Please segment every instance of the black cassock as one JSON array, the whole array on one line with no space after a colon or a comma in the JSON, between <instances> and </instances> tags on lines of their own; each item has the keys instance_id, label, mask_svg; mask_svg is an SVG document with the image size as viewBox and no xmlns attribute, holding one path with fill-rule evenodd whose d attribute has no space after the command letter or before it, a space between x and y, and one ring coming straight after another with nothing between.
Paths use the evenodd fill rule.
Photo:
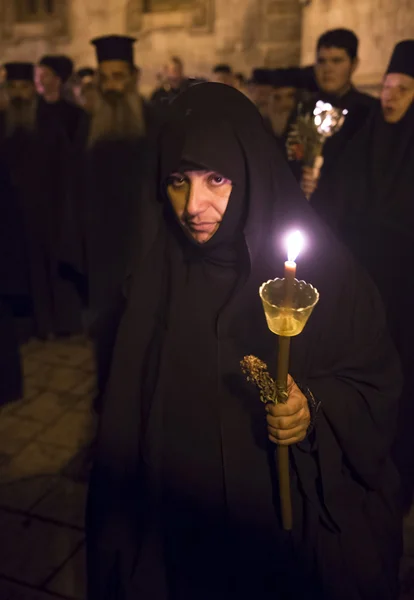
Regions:
<instances>
[{"instance_id":1,"label":"black cassock","mask_svg":"<svg viewBox=\"0 0 414 600\"><path fill-rule=\"evenodd\" d=\"M342 161L317 191L312 199L312 204L317 211L339 234L370 274L380 291L386 308L389 325L402 361L405 382L401 403L400 417L395 452L395 457L403 478L407 508L410 504L414 485L414 437L411 430L414 420L414 363L412 345L414 334L414 324L410 316L412 306L414 302L414 280L412 276L414 249L414 105L399 123L393 125L385 123L380 108L350 145Z\"/></svg>"},{"instance_id":2,"label":"black cassock","mask_svg":"<svg viewBox=\"0 0 414 600\"><path fill-rule=\"evenodd\" d=\"M89 310L89 326L95 345L98 368L98 382L99 394L103 390L108 374L116 330L119 323L119 311L123 304L120 294L128 263L132 221L141 199L143 174L147 172L149 163L149 143L147 137L129 140L106 140L98 142L91 148L87 148L84 132L84 147L79 150L76 162L76 171L66 218L66 229L61 257L70 278L75 281Z\"/></svg>"},{"instance_id":3,"label":"black cassock","mask_svg":"<svg viewBox=\"0 0 414 600\"><path fill-rule=\"evenodd\" d=\"M13 309L16 302L20 303L22 299L27 298L29 292L27 283L26 262L24 247L22 243L23 235L23 221L7 169L4 164L0 162L0 303L0 405L17 400L22 397L22 377L17 334L13 317Z\"/></svg>"},{"instance_id":4,"label":"black cassock","mask_svg":"<svg viewBox=\"0 0 414 600\"><path fill-rule=\"evenodd\" d=\"M396 354L387 333L381 305L375 289L306 203L253 104L235 90L217 83L194 86L172 105L172 130L162 138L159 175L151 193L141 199L141 214L135 229L136 260L126 290L127 305L118 333L111 374L101 419L96 459L90 483L87 522L89 600L135 599L174 600L253 598L262 599L389 600L397 598L398 563L401 550L401 518L398 506L398 478L389 456L396 418L400 376ZM303 334L292 341L291 375L312 391L322 404L312 436L289 450L295 527L291 536L281 531L275 464L275 447L268 442L264 410L256 391L240 372L240 360L251 352L266 361L274 375L278 340L267 328L258 292L260 283L283 273L285 233L294 227L302 229L308 244L298 264L298 276L317 286L321 298ZM216 170L233 181L233 190L219 231L202 247L188 240L168 211L163 187L169 174L185 166Z\"/></svg>"},{"instance_id":5,"label":"black cassock","mask_svg":"<svg viewBox=\"0 0 414 600\"><path fill-rule=\"evenodd\" d=\"M78 106L62 98L53 103L47 103L43 98L39 98L37 113L38 124L42 127L49 127L52 121L56 127L62 129L67 137L68 141L72 143L76 142L81 132L84 123L87 118L85 112Z\"/></svg>"},{"instance_id":6,"label":"black cassock","mask_svg":"<svg viewBox=\"0 0 414 600\"><path fill-rule=\"evenodd\" d=\"M59 263L61 236L63 231L65 203L68 190L68 178L70 174L70 153L66 136L55 123L45 124L34 132L18 130L11 136L6 136L4 117L1 122L0 155L9 172L12 182L15 198L24 220L24 234L20 241L26 252L26 269L31 302L30 313L34 322L33 334L43 338L51 334L66 334L79 333L81 329L80 301L71 284L62 279L59 274Z\"/></svg>"}]
</instances>

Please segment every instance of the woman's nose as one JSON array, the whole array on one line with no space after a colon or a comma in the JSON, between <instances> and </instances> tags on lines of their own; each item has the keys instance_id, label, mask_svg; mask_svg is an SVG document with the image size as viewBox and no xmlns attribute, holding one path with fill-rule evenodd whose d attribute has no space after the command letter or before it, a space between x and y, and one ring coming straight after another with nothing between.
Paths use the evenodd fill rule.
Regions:
<instances>
[{"instance_id":1,"label":"woman's nose","mask_svg":"<svg viewBox=\"0 0 414 600\"><path fill-rule=\"evenodd\" d=\"M197 180L190 182L186 210L189 215L196 215L202 211L205 204L205 191L203 187L202 183Z\"/></svg>"}]
</instances>

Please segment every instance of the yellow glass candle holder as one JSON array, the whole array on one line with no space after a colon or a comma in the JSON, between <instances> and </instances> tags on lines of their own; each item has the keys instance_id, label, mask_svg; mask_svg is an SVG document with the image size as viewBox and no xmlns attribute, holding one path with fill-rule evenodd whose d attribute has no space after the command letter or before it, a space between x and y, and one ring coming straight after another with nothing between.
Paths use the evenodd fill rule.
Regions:
<instances>
[{"instance_id":1,"label":"yellow glass candle holder","mask_svg":"<svg viewBox=\"0 0 414 600\"><path fill-rule=\"evenodd\" d=\"M269 329L276 335L286 337L291 337L299 335L303 330L314 308L319 300L319 292L312 285L302 281L294 280L293 285L293 292L289 306L287 306L285 301L286 295L285 279L276 279L268 281L261 286L259 291Z\"/></svg>"}]
</instances>

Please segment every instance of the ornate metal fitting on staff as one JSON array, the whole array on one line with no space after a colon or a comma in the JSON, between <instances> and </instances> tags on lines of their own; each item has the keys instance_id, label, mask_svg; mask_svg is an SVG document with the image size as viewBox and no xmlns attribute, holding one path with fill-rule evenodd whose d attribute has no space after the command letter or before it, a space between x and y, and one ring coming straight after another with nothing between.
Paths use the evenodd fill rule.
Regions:
<instances>
[{"instance_id":1,"label":"ornate metal fitting on staff","mask_svg":"<svg viewBox=\"0 0 414 600\"><path fill-rule=\"evenodd\" d=\"M281 403L283 404L287 402L289 396L288 391L284 385L280 383L276 382L275 383L275 399L274 404L278 404Z\"/></svg>"},{"instance_id":2,"label":"ornate metal fitting on staff","mask_svg":"<svg viewBox=\"0 0 414 600\"><path fill-rule=\"evenodd\" d=\"M247 381L254 384L258 388L261 402L265 404L276 404L281 401L281 394L278 394L276 383L269 373L266 363L265 363L258 358L252 355L247 356L240 363L243 372L246 376ZM287 391L286 394L286 402L287 398Z\"/></svg>"}]
</instances>

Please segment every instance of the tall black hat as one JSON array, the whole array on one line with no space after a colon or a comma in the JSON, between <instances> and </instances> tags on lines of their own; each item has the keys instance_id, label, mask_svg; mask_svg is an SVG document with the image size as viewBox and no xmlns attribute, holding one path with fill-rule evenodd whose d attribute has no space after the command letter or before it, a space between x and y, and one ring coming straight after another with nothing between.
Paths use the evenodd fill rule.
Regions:
<instances>
[{"instance_id":1,"label":"tall black hat","mask_svg":"<svg viewBox=\"0 0 414 600\"><path fill-rule=\"evenodd\" d=\"M22 80L23 81L33 81L34 77L34 66L32 63L20 62L12 62L4 65L6 72L7 80L10 81Z\"/></svg>"},{"instance_id":2,"label":"tall black hat","mask_svg":"<svg viewBox=\"0 0 414 600\"><path fill-rule=\"evenodd\" d=\"M97 59L98 63L111 60L119 60L127 62L133 65L134 63L134 50L133 46L137 39L128 36L114 35L110 35L94 39L91 43L96 47Z\"/></svg>"},{"instance_id":3,"label":"tall black hat","mask_svg":"<svg viewBox=\"0 0 414 600\"><path fill-rule=\"evenodd\" d=\"M300 69L292 67L293 68L282 68L274 69L271 76L272 82L273 87L278 88L286 87L299 88L301 87L300 82Z\"/></svg>"},{"instance_id":4,"label":"tall black hat","mask_svg":"<svg viewBox=\"0 0 414 600\"><path fill-rule=\"evenodd\" d=\"M300 68L300 88L308 92L313 93L319 92L319 88L316 80L314 66L312 65Z\"/></svg>"},{"instance_id":5,"label":"tall black hat","mask_svg":"<svg viewBox=\"0 0 414 600\"><path fill-rule=\"evenodd\" d=\"M44 57L40 60L39 64L47 67L53 71L62 81L64 83L66 83L73 73L73 61L69 57L62 55L49 55Z\"/></svg>"},{"instance_id":6,"label":"tall black hat","mask_svg":"<svg viewBox=\"0 0 414 600\"><path fill-rule=\"evenodd\" d=\"M398 43L395 47L388 67L386 73L400 73L414 77L414 39L408 39Z\"/></svg>"},{"instance_id":7,"label":"tall black hat","mask_svg":"<svg viewBox=\"0 0 414 600\"><path fill-rule=\"evenodd\" d=\"M272 70L265 68L257 68L253 70L252 76L250 80L250 83L258 85L266 85L273 86L272 79Z\"/></svg>"}]
</instances>

